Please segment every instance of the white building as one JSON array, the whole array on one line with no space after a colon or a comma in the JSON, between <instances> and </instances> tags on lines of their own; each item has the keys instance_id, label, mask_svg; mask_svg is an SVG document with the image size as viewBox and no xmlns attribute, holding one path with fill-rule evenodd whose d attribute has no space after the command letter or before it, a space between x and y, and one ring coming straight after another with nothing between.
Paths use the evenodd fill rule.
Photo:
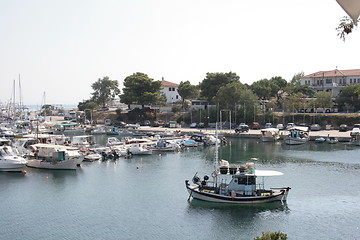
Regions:
<instances>
[{"instance_id":1,"label":"white building","mask_svg":"<svg viewBox=\"0 0 360 240\"><path fill-rule=\"evenodd\" d=\"M172 103L177 103L182 101L182 99L179 94L178 91L178 84L163 80L165 79L163 77L162 80L162 89L159 91L164 94L167 100L167 103L171 104Z\"/></svg>"},{"instance_id":2,"label":"white building","mask_svg":"<svg viewBox=\"0 0 360 240\"><path fill-rule=\"evenodd\" d=\"M333 97L336 97L340 92L343 87L351 85L360 85L360 69L345 70L341 70L335 69L336 70L325 71L321 71L304 76L300 80L300 85L308 85L313 88L317 92L322 91L331 92Z\"/></svg>"}]
</instances>

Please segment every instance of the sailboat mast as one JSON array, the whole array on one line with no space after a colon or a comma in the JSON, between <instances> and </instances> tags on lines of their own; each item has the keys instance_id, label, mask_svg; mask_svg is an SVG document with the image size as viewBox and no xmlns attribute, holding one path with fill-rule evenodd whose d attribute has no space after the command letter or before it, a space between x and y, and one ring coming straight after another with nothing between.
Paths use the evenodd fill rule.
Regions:
<instances>
[{"instance_id":1,"label":"sailboat mast","mask_svg":"<svg viewBox=\"0 0 360 240\"><path fill-rule=\"evenodd\" d=\"M16 98L15 83L15 78L13 81L13 118L15 118L16 114Z\"/></svg>"},{"instance_id":2,"label":"sailboat mast","mask_svg":"<svg viewBox=\"0 0 360 240\"><path fill-rule=\"evenodd\" d=\"M20 73L19 75L19 101L20 115L22 113L23 109L22 97L21 88Z\"/></svg>"}]
</instances>

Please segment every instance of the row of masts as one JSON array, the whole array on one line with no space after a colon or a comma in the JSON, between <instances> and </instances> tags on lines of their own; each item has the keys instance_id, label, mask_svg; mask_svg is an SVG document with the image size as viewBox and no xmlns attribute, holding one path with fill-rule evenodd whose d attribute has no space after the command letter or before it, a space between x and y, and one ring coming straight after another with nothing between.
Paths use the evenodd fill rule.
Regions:
<instances>
[{"instance_id":1,"label":"row of masts","mask_svg":"<svg viewBox=\"0 0 360 240\"><path fill-rule=\"evenodd\" d=\"M16 81L14 78L13 83L13 88L9 102L2 108L0 112L3 116L1 117L5 117L9 118L14 119L21 117L25 113L28 108L24 106L22 97L21 88L21 82L20 75L19 73L18 88L19 101L17 103L16 92ZM2 113L5 112L5 114Z\"/></svg>"}]
</instances>

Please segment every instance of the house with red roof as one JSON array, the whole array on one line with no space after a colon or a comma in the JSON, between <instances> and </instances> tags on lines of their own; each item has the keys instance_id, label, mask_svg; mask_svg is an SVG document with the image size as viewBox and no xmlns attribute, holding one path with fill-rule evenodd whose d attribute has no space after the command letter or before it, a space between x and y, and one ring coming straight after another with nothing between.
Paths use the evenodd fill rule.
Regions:
<instances>
[{"instance_id":1,"label":"house with red roof","mask_svg":"<svg viewBox=\"0 0 360 240\"><path fill-rule=\"evenodd\" d=\"M360 69L342 70L334 69L336 70L325 71L321 71L306 75L300 79L300 85L308 85L313 88L317 92L322 91L331 92L333 97L336 97L340 92L343 87L351 85L360 85Z\"/></svg>"},{"instance_id":2,"label":"house with red roof","mask_svg":"<svg viewBox=\"0 0 360 240\"><path fill-rule=\"evenodd\" d=\"M179 84L174 83L164 80L164 78L162 78L162 89L159 91L162 92L164 94L167 100L167 103L177 103L182 101L182 99L178 92L178 90Z\"/></svg>"}]
</instances>

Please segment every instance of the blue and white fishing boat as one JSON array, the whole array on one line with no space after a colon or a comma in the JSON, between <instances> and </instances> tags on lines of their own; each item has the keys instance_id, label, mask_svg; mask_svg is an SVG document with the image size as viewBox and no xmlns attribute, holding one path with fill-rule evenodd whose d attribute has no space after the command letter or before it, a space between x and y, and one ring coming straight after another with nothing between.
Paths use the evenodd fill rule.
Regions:
<instances>
[{"instance_id":1,"label":"blue and white fishing boat","mask_svg":"<svg viewBox=\"0 0 360 240\"><path fill-rule=\"evenodd\" d=\"M289 133L290 132L287 136L284 137L284 143L290 145L298 145L303 144L309 141L309 129L308 127L294 126L293 128L289 129Z\"/></svg>"}]
</instances>

